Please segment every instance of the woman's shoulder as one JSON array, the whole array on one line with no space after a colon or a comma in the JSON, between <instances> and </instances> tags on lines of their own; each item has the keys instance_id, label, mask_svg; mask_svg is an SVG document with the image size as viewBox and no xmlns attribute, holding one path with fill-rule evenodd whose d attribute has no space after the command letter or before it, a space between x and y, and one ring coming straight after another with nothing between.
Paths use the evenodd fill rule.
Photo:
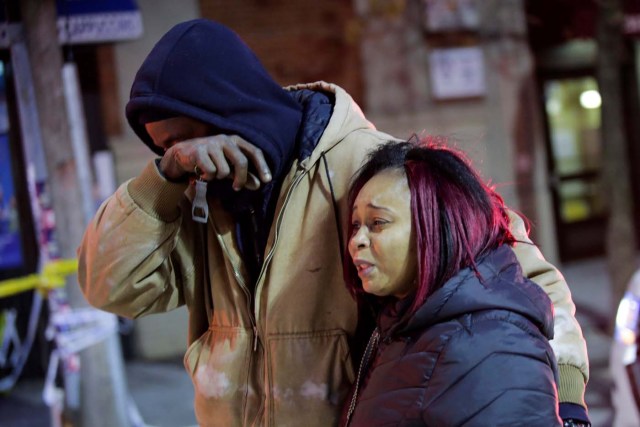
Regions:
<instances>
[{"instance_id":1,"label":"woman's shoulder","mask_svg":"<svg viewBox=\"0 0 640 427\"><path fill-rule=\"evenodd\" d=\"M422 330L413 331L407 341L413 341L412 352L436 352L441 353L438 359L450 361L467 361L471 358L481 359L489 356L494 353L507 352L519 355L541 357L546 358L546 353L551 350L547 339L541 332L539 326L535 324L526 316L512 311L501 309L488 309L484 310L468 313L440 322Z\"/></svg>"},{"instance_id":2,"label":"woman's shoulder","mask_svg":"<svg viewBox=\"0 0 640 427\"><path fill-rule=\"evenodd\" d=\"M503 310L487 310L452 319L425 332L424 338L441 328L447 333L439 338L441 346L429 381L440 386L425 389L424 399L425 419L438 425L438 420L449 420L456 402L465 401L464 414L459 414L462 419L474 418L492 425L492 420L507 421L507 425L525 420L539 420L528 425L540 425L541 420L549 421L548 425L555 425L555 410L557 403L555 392L555 364L552 350L547 340L525 316ZM537 403L526 407L519 406L524 401ZM474 394L469 396L469 390L476 390Z\"/></svg>"}]
</instances>

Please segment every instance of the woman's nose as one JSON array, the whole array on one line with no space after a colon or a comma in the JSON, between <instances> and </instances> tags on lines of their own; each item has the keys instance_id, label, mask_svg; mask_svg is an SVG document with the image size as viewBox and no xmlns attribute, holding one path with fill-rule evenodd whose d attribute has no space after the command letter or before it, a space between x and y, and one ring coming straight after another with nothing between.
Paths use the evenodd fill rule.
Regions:
<instances>
[{"instance_id":1,"label":"woman's nose","mask_svg":"<svg viewBox=\"0 0 640 427\"><path fill-rule=\"evenodd\" d=\"M366 231L366 227L360 227L357 231L353 236L351 240L351 243L353 247L359 249L365 248L369 245L369 240Z\"/></svg>"}]
</instances>

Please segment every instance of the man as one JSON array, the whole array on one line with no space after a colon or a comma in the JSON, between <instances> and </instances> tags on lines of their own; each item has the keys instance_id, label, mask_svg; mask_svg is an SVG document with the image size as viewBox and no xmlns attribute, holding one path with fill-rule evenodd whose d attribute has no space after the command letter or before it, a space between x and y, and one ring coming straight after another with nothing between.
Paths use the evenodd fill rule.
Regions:
<instances>
[{"instance_id":1,"label":"man","mask_svg":"<svg viewBox=\"0 0 640 427\"><path fill-rule=\"evenodd\" d=\"M126 112L130 124L143 141L162 158L150 163L138 177L122 185L100 208L81 243L79 279L87 299L95 306L128 317L168 311L186 303L191 317L185 363L196 389L195 408L199 425L225 425L334 425L355 375L352 363L358 319L357 308L344 286L341 263L345 237L341 225L347 216L345 196L349 180L372 148L393 138L376 130L345 91L324 81L281 89L264 69L251 50L231 30L210 20L196 20L178 24L160 39L137 73ZM547 291L555 305L556 337L553 344L560 365L559 397L572 416L587 420L582 396L588 373L586 350L568 287L556 269L545 261L533 244L519 244L515 250L525 273ZM207 195L195 194L190 182L197 178L208 182ZM515 216L512 226L521 239L527 239L521 220ZM192 219L192 199L197 220L211 212L205 225Z\"/></svg>"}]
</instances>

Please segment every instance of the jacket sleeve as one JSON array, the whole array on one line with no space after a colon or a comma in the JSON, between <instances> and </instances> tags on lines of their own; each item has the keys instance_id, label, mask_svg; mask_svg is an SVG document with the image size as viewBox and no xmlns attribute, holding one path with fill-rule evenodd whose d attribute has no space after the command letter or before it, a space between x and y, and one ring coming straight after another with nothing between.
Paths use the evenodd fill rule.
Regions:
<instances>
[{"instance_id":1,"label":"jacket sleeve","mask_svg":"<svg viewBox=\"0 0 640 427\"><path fill-rule=\"evenodd\" d=\"M551 344L558 362L559 378L558 390L560 402L574 403L586 407L584 400L584 393L589 374L589 368L586 344L580 326L575 317L575 306L572 299L570 290L563 276L552 264L545 260L539 249L529 239L523 220L515 212L509 211L511 222L511 231L519 242L513 248L525 276L543 288L550 298L554 307L554 337Z\"/></svg>"},{"instance_id":2,"label":"jacket sleeve","mask_svg":"<svg viewBox=\"0 0 640 427\"><path fill-rule=\"evenodd\" d=\"M426 426L484 426L488 427L505 426L549 427L562 425L558 413L558 402L555 378L555 361L549 343L531 323L519 314L489 314L480 320L472 320L451 337L439 356L425 393L422 417Z\"/></svg>"},{"instance_id":3,"label":"jacket sleeve","mask_svg":"<svg viewBox=\"0 0 640 427\"><path fill-rule=\"evenodd\" d=\"M193 275L192 247L185 230L180 229L182 216L179 206L187 187L186 183L171 183L163 178L152 160L138 177L120 186L116 193L104 202L87 228L78 251L79 267L78 278L82 291L91 305L122 316L135 318L144 314L167 311L176 308L184 303L183 288Z\"/></svg>"}]
</instances>

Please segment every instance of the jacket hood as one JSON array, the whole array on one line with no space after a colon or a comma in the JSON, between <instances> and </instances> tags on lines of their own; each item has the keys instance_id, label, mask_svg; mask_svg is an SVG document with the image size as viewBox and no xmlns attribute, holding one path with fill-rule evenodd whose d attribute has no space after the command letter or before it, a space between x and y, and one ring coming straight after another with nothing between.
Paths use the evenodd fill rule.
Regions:
<instances>
[{"instance_id":1,"label":"jacket hood","mask_svg":"<svg viewBox=\"0 0 640 427\"><path fill-rule=\"evenodd\" d=\"M159 155L163 155L163 150L155 145L141 122L141 115L152 113L161 117L188 116L212 125L222 133L236 134L262 149L275 177L279 177L292 155L301 118L301 106L272 79L253 52L234 32L222 25L207 19L197 19L177 24L161 38L146 58L135 77L126 109L126 114L129 124L146 145Z\"/></svg>"},{"instance_id":2,"label":"jacket hood","mask_svg":"<svg viewBox=\"0 0 640 427\"><path fill-rule=\"evenodd\" d=\"M552 302L541 287L523 276L520 266L512 249L508 245L503 245L483 258L477 267L481 277L479 278L473 270L468 268L462 270L429 297L425 303L412 317L401 332L408 332L470 313L488 310L505 310L515 312L530 319L548 339L552 339L554 322Z\"/></svg>"},{"instance_id":3,"label":"jacket hood","mask_svg":"<svg viewBox=\"0 0 640 427\"><path fill-rule=\"evenodd\" d=\"M316 149L311 154L300 166L304 168L309 167L319 160L323 152L327 152L342 141L346 137L353 132L360 130L369 130L377 132L375 126L366 119L362 111L349 94L342 88L337 85L318 80L317 82L293 85L286 87L286 90L293 93L305 90L327 93L333 102L333 107L331 117L319 140L316 145ZM378 132L378 138L390 140L394 140L393 136Z\"/></svg>"}]
</instances>

